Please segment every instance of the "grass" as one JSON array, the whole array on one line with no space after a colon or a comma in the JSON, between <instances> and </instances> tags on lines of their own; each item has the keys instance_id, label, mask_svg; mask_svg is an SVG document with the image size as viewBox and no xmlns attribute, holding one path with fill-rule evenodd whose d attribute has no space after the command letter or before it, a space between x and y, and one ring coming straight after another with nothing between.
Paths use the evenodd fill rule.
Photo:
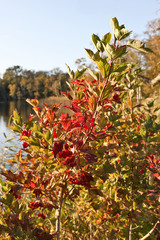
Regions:
<instances>
[{"instance_id":1,"label":"grass","mask_svg":"<svg viewBox=\"0 0 160 240\"><path fill-rule=\"evenodd\" d=\"M44 104L48 104L46 105L50 106L54 104L61 103L60 110L58 112L59 117L61 113L69 113L67 114L72 115L73 113L72 111L67 108L63 107L65 108L62 107L66 105L70 106L71 104L69 100L64 96L57 97L53 96L50 97L42 99L39 100L39 103L40 107L43 107Z\"/></svg>"},{"instance_id":2,"label":"grass","mask_svg":"<svg viewBox=\"0 0 160 240\"><path fill-rule=\"evenodd\" d=\"M50 106L53 104L60 103L62 103L62 105L69 105L70 103L70 101L64 96L57 97L53 96L50 97L42 99L40 99L40 106L41 106L45 103Z\"/></svg>"}]
</instances>

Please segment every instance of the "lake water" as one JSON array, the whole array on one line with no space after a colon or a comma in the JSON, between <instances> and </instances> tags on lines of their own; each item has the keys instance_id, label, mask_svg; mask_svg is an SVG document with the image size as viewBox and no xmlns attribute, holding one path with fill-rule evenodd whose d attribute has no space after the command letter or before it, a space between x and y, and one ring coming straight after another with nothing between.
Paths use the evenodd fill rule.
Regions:
<instances>
[{"instance_id":1,"label":"lake water","mask_svg":"<svg viewBox=\"0 0 160 240\"><path fill-rule=\"evenodd\" d=\"M18 140L18 135L17 135L8 128L8 124L10 117L15 109L17 109L21 116L24 121L28 118L30 114L33 111L31 106L24 100L25 101L13 102L7 102L9 103L1 102L0 105L0 160L5 159L3 158L8 157L15 152L17 152L17 150L20 146L20 142Z\"/></svg>"},{"instance_id":2,"label":"lake water","mask_svg":"<svg viewBox=\"0 0 160 240\"><path fill-rule=\"evenodd\" d=\"M16 108L24 121L28 119L30 114L33 113L32 106L25 101L26 100L22 100L18 102L11 102L5 103L0 102L0 168L2 165L1 163L5 161L5 159L10 158L15 155L22 146L22 144L19 140L19 134L17 134L12 131L8 128L8 124L10 117L13 113L13 112ZM61 102L63 107L63 105L68 105L69 101L65 99L61 98L59 99L49 99L47 103L49 105L55 103ZM67 112L71 115L71 111L69 111L69 109L64 108L59 111L59 114Z\"/></svg>"}]
</instances>

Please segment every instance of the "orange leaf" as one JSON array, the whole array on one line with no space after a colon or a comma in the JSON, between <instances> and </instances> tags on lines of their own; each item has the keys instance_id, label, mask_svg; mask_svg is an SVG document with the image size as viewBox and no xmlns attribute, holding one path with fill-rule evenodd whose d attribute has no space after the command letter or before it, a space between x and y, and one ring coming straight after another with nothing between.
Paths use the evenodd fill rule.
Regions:
<instances>
[{"instance_id":1,"label":"orange leaf","mask_svg":"<svg viewBox=\"0 0 160 240\"><path fill-rule=\"evenodd\" d=\"M88 101L89 107L93 112L96 108L97 102L95 96L91 95L93 96L89 97Z\"/></svg>"}]
</instances>

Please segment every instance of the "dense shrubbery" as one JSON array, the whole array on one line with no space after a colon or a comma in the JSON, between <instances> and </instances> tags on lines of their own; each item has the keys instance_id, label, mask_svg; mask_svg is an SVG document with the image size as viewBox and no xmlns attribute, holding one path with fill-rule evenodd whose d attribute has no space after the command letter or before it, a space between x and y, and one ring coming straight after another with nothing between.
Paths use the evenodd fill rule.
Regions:
<instances>
[{"instance_id":1,"label":"dense shrubbery","mask_svg":"<svg viewBox=\"0 0 160 240\"><path fill-rule=\"evenodd\" d=\"M93 34L92 39L97 51L96 53L86 48L87 56L98 66L99 72L89 71L93 78L89 80L85 78L85 69L75 73L68 68L72 82L71 91L64 94L69 98L71 105L62 107L71 109L73 113L71 117L66 113L58 117L59 103L52 106L45 105L43 109L39 108L37 99L27 100L33 107L36 115L30 115L28 120L24 122L15 110L13 114L11 129L19 133L23 148L16 154L16 159L9 159L17 164L18 168L15 172L10 170L2 171L1 175L5 177L6 181L2 181L1 211L0 234L2 239L96 239L118 239L159 239L159 222L160 210L159 206L160 162L160 125L156 122L157 118L152 110L153 102L145 106L134 106L133 101L136 89L139 85L136 81L137 74L140 70L133 65L128 63L119 64L117 60L125 54L128 46L144 52L149 51L142 42L129 39L125 45L120 45L121 41L130 35L130 31L126 30L124 25L120 26L116 18L112 18L111 23L114 34L114 43L111 44L111 33L107 33L101 40Z\"/></svg>"}]
</instances>

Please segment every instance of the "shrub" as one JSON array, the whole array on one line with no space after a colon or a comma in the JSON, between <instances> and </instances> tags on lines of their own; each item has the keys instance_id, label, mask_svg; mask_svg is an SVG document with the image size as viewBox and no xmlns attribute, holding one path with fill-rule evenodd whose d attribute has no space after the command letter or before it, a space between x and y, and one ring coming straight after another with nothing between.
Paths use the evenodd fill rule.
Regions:
<instances>
[{"instance_id":1,"label":"shrub","mask_svg":"<svg viewBox=\"0 0 160 240\"><path fill-rule=\"evenodd\" d=\"M36 115L30 115L28 120L23 122L16 110L13 114L11 130L19 133L22 147L13 160L18 164L18 169L14 172L10 170L3 171L0 175L5 176L6 181L1 181L2 188L1 205L1 222L0 227L1 239L61 239L118 239L158 239L159 229L159 194L160 172L159 158L160 150L160 125L156 122L157 118L152 110L153 102L146 106L134 105L133 100L139 83L135 81L140 70L137 66L119 61L126 53L128 46L144 52L150 51L142 42L135 40L128 40L125 45L120 43L132 33L125 29L124 25L120 26L116 18L112 18L111 23L114 35L114 44L111 43L111 33L105 34L101 41L97 35L92 34L92 39L97 51L96 53L86 48L86 52L88 56L98 68L98 72L89 71L94 80L86 77L84 69L75 73L67 66L72 82L71 91L63 94L71 101L70 106L62 106L73 111L72 115L62 113L59 118L57 113L61 104L46 105L40 110L37 99L27 100L33 107Z\"/></svg>"}]
</instances>

